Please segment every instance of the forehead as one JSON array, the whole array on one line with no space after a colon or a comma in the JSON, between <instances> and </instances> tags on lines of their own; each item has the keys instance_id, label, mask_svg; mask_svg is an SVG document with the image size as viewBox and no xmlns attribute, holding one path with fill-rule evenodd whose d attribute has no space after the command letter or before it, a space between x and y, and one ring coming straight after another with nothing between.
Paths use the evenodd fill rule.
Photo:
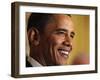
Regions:
<instances>
[{"instance_id":1,"label":"forehead","mask_svg":"<svg viewBox=\"0 0 100 80\"><path fill-rule=\"evenodd\" d=\"M52 17L48 22L48 23L45 28L45 32L48 32L46 33L51 32L55 30L58 29L62 28L60 29L64 29L68 31L73 31L74 30L73 26L74 27L71 17L67 15L59 14L58 15L56 14L52 16Z\"/></svg>"}]
</instances>

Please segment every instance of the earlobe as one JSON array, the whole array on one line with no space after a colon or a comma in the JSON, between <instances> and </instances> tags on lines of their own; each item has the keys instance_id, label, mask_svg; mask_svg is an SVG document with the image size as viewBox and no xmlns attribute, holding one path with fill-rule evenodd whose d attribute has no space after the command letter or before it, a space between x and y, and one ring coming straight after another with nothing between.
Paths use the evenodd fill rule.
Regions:
<instances>
[{"instance_id":1,"label":"earlobe","mask_svg":"<svg viewBox=\"0 0 100 80\"><path fill-rule=\"evenodd\" d=\"M32 28L28 30L28 38L30 45L34 45L35 46L39 45L40 38L39 31L37 29L33 28Z\"/></svg>"}]
</instances>

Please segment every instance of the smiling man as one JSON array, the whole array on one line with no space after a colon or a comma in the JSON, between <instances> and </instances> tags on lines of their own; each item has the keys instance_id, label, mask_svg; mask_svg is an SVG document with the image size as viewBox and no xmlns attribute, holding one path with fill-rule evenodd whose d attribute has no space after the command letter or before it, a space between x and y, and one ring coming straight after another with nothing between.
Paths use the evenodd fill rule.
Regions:
<instances>
[{"instance_id":1,"label":"smiling man","mask_svg":"<svg viewBox=\"0 0 100 80\"><path fill-rule=\"evenodd\" d=\"M28 57L27 55L26 64L27 67L38 66L49 66L62 65L66 64L68 58L70 53L72 50L72 41L74 37L75 33L74 30L74 26L70 15L60 14L54 14L38 13L32 13L29 18L28 21L28 25L27 30L29 43L30 49L30 54Z\"/></svg>"}]
</instances>

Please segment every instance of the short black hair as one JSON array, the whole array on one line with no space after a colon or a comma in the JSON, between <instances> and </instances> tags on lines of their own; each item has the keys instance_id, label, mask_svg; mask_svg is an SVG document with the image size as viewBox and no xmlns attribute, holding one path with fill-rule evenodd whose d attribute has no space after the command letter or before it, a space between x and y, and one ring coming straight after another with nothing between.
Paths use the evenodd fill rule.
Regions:
<instances>
[{"instance_id":1,"label":"short black hair","mask_svg":"<svg viewBox=\"0 0 100 80\"><path fill-rule=\"evenodd\" d=\"M34 27L40 31L38 32L43 32L44 28L50 19L54 14L42 13L31 13L31 14L28 20L27 31L31 28ZM71 17L70 13L69 15L68 13L67 15Z\"/></svg>"},{"instance_id":2,"label":"short black hair","mask_svg":"<svg viewBox=\"0 0 100 80\"><path fill-rule=\"evenodd\" d=\"M27 29L28 30L32 27L34 27L40 31L41 33L43 31L44 27L47 23L49 19L53 14L41 13L32 13L29 18L28 20L28 24Z\"/></svg>"}]
</instances>

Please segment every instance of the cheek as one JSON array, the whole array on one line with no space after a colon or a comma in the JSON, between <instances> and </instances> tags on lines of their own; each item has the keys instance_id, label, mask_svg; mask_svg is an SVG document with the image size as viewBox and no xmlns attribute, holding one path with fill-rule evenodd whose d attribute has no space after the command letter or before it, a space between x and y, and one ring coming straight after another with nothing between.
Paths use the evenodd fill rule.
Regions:
<instances>
[{"instance_id":1,"label":"cheek","mask_svg":"<svg viewBox=\"0 0 100 80\"><path fill-rule=\"evenodd\" d=\"M54 46L62 44L63 41L65 41L61 38L56 36L51 36L49 40L51 44L56 45Z\"/></svg>"}]
</instances>

